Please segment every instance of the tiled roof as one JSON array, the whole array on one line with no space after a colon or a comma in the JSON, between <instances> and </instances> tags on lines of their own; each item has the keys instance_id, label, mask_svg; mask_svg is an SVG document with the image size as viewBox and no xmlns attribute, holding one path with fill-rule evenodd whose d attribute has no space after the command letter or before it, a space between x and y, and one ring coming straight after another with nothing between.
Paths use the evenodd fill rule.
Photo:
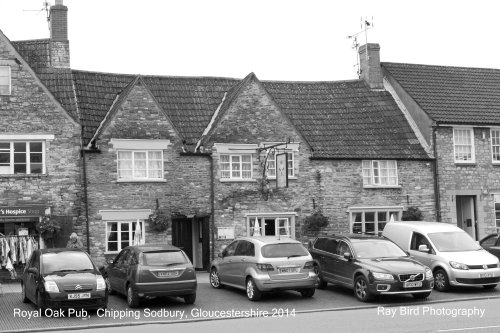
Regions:
<instances>
[{"instance_id":1,"label":"tiled roof","mask_svg":"<svg viewBox=\"0 0 500 333\"><path fill-rule=\"evenodd\" d=\"M436 121L444 123L482 124L500 124L500 69L489 69L409 64L385 62L381 64L390 74L413 98L430 117Z\"/></svg>"},{"instance_id":2,"label":"tiled roof","mask_svg":"<svg viewBox=\"0 0 500 333\"><path fill-rule=\"evenodd\" d=\"M11 42L12 44L20 54L26 62L28 62L31 68L36 72L41 68L46 68L50 66L50 39L38 39L40 40L35 40L15 41Z\"/></svg>"},{"instance_id":3,"label":"tiled roof","mask_svg":"<svg viewBox=\"0 0 500 333\"><path fill-rule=\"evenodd\" d=\"M420 144L401 111L389 93L384 91L373 91L361 80L353 81L321 82L263 82L266 89L314 149L313 156L317 158L337 158L428 159L429 157Z\"/></svg>"}]
</instances>

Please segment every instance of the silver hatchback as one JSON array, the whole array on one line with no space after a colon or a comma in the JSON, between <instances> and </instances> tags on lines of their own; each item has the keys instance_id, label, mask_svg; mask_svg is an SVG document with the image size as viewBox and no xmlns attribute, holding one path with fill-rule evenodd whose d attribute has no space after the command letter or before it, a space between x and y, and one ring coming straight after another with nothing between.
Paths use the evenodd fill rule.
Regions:
<instances>
[{"instance_id":1,"label":"silver hatchback","mask_svg":"<svg viewBox=\"0 0 500 333\"><path fill-rule=\"evenodd\" d=\"M262 237L242 237L235 240L227 246L211 264L210 277L210 283L213 288L221 288L226 285L245 290L248 298L252 301L256 301L260 299L263 293L281 290L296 290L304 297L310 297L314 295L317 282L317 277L315 273L312 258L307 249L299 242L290 238Z\"/></svg>"}]
</instances>

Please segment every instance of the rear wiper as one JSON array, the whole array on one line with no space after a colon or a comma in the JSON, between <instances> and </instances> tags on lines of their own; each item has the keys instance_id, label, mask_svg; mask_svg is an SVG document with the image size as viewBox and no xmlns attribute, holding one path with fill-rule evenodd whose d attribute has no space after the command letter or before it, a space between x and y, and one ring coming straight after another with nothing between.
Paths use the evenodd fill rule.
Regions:
<instances>
[{"instance_id":1,"label":"rear wiper","mask_svg":"<svg viewBox=\"0 0 500 333\"><path fill-rule=\"evenodd\" d=\"M163 265L166 266L170 266L174 265L185 264L185 262L178 262L174 263L170 263Z\"/></svg>"},{"instance_id":2,"label":"rear wiper","mask_svg":"<svg viewBox=\"0 0 500 333\"><path fill-rule=\"evenodd\" d=\"M288 259L294 257L300 257L304 255L297 254L293 254L295 255L291 255L287 257Z\"/></svg>"}]
</instances>

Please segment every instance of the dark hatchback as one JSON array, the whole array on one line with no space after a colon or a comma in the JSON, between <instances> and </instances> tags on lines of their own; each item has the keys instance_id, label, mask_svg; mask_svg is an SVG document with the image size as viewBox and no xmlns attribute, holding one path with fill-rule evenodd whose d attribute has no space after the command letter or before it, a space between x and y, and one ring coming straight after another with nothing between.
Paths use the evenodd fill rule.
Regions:
<instances>
[{"instance_id":1,"label":"dark hatchback","mask_svg":"<svg viewBox=\"0 0 500 333\"><path fill-rule=\"evenodd\" d=\"M126 247L117 255L115 259L110 261L106 267L100 268L106 280L110 292L117 292L126 296L129 307L137 307L143 299L165 296L171 296L182 297L187 304L195 303L197 287L197 281L194 267L185 253L180 249L171 245L152 245L139 245Z\"/></svg>"},{"instance_id":2,"label":"dark hatchback","mask_svg":"<svg viewBox=\"0 0 500 333\"><path fill-rule=\"evenodd\" d=\"M500 234L492 234L487 236L480 241L480 246L484 248L486 250L500 259Z\"/></svg>"},{"instance_id":3,"label":"dark hatchback","mask_svg":"<svg viewBox=\"0 0 500 333\"><path fill-rule=\"evenodd\" d=\"M48 308L59 309L79 308L92 309L107 308L108 295L104 279L89 255L81 249L53 248L49 249L34 250L25 267L22 278L22 300L26 303L30 301L44 311Z\"/></svg>"},{"instance_id":4,"label":"dark hatchback","mask_svg":"<svg viewBox=\"0 0 500 333\"><path fill-rule=\"evenodd\" d=\"M424 299L430 295L434 284L432 271L427 267L412 259L404 251L391 241L385 238L374 236L354 234L350 235L319 236L311 245L310 252L314 260L314 267L318 276L318 288L325 288L328 283L342 285L353 289L358 300L365 302L371 300L375 295L388 294L411 294L418 299Z\"/></svg>"}]
</instances>

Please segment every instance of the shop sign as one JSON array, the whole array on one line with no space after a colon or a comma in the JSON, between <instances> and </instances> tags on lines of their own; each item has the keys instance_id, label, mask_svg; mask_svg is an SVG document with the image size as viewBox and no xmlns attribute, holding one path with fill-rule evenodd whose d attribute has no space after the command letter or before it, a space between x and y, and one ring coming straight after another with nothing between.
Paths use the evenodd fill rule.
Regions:
<instances>
[{"instance_id":1,"label":"shop sign","mask_svg":"<svg viewBox=\"0 0 500 333\"><path fill-rule=\"evenodd\" d=\"M218 227L217 230L217 238L220 240L228 239L231 240L235 238L235 232L234 227Z\"/></svg>"},{"instance_id":2,"label":"shop sign","mask_svg":"<svg viewBox=\"0 0 500 333\"><path fill-rule=\"evenodd\" d=\"M45 213L46 207L40 206L15 206L1 207L0 205L0 217L14 217L37 216L41 216L45 215Z\"/></svg>"}]
</instances>

